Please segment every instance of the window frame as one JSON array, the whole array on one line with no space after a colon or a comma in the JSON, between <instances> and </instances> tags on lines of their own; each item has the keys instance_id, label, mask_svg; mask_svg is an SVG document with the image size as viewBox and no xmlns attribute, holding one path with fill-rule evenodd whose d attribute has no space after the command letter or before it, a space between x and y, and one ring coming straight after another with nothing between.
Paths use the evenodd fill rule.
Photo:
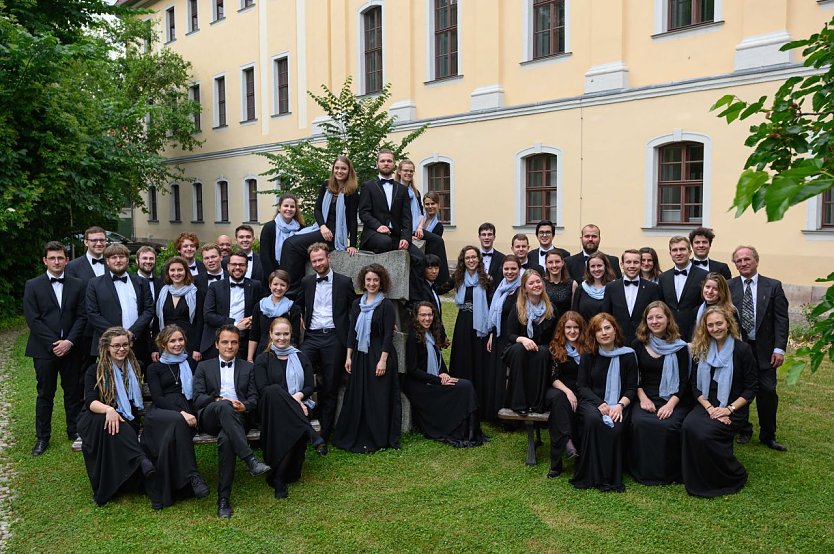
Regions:
<instances>
[{"instance_id":1,"label":"window frame","mask_svg":"<svg viewBox=\"0 0 834 554\"><path fill-rule=\"evenodd\" d=\"M703 172L704 162L703 155L704 151L703 144L695 141L679 141L665 144L657 148L657 173L656 185L657 189L656 220L659 226L702 226L704 209L703 198ZM663 189L679 190L679 198L678 221L671 221L663 220L663 213L673 211L668 208L664 210L664 206L674 205L661 203ZM667 181L662 180L664 166L678 166L680 170L680 179ZM680 161L664 162L662 153L669 148L680 148ZM689 171L692 164L701 163L701 179L692 179ZM689 158L690 146L698 145L702 153L700 161ZM701 216L699 221L690 220L689 209L694 206L700 206ZM690 200L690 189L696 187L700 190L701 202L695 202Z\"/></svg>"},{"instance_id":2,"label":"window frame","mask_svg":"<svg viewBox=\"0 0 834 554\"><path fill-rule=\"evenodd\" d=\"M213 0L212 5L212 17L213 15L212 23L224 20L225 18L225 7L224 0Z\"/></svg>"},{"instance_id":3,"label":"window frame","mask_svg":"<svg viewBox=\"0 0 834 554\"><path fill-rule=\"evenodd\" d=\"M556 197L556 217L551 219L558 231L563 228L564 216L564 155L562 149L540 143L537 143L516 153L515 158L516 175L515 180L515 200L516 208L514 228L522 229L533 228L537 222L531 224L527 222L527 160L535 155L546 154L555 156L556 164L556 183L555 187Z\"/></svg>"},{"instance_id":4,"label":"window frame","mask_svg":"<svg viewBox=\"0 0 834 554\"><path fill-rule=\"evenodd\" d=\"M159 223L158 214L158 189L152 185L147 188L146 206L148 213L148 222L153 223Z\"/></svg>"},{"instance_id":5,"label":"window frame","mask_svg":"<svg viewBox=\"0 0 834 554\"><path fill-rule=\"evenodd\" d=\"M671 11L669 2L672 0L654 0L653 17L653 38L663 37L668 34L675 35L687 35L700 30L706 28L723 23L724 4L724 0L713 0L713 19L710 21L679 27L672 28L670 24Z\"/></svg>"},{"instance_id":6,"label":"window frame","mask_svg":"<svg viewBox=\"0 0 834 554\"><path fill-rule=\"evenodd\" d=\"M528 155L523 159L524 165L524 225L533 226L543 220L554 220L551 212L558 209L558 189L559 163L557 155L545 152ZM540 217L531 218L530 214L531 206L528 199L531 192L537 192L541 194L541 204L534 207L541 210ZM542 175L542 185L533 187L531 183L531 176L538 173ZM536 159L543 159L544 165L541 170L535 170L531 168L531 162ZM556 206L552 206L549 200L550 196L555 193L557 197ZM555 184L543 184L552 182Z\"/></svg>"},{"instance_id":7,"label":"window frame","mask_svg":"<svg viewBox=\"0 0 834 554\"><path fill-rule=\"evenodd\" d=\"M202 115L201 92L200 82L190 84L188 91L190 100L195 101L200 105L200 109L197 113L193 114L193 120L195 131L200 133L202 130L202 124L201 119Z\"/></svg>"},{"instance_id":8,"label":"window frame","mask_svg":"<svg viewBox=\"0 0 834 554\"><path fill-rule=\"evenodd\" d=\"M181 186L177 183L173 183L169 185L170 191L170 200L169 204L170 212L170 223L182 223L181 202Z\"/></svg>"},{"instance_id":9,"label":"window frame","mask_svg":"<svg viewBox=\"0 0 834 554\"><path fill-rule=\"evenodd\" d=\"M229 190L228 179L223 178L216 180L215 193L215 215L216 219L215 223L219 224L224 223L230 223Z\"/></svg>"},{"instance_id":10,"label":"window frame","mask_svg":"<svg viewBox=\"0 0 834 554\"><path fill-rule=\"evenodd\" d=\"M255 64L253 63L242 67L240 72L241 80L241 114L240 123L242 124L257 121L257 86Z\"/></svg>"},{"instance_id":11,"label":"window frame","mask_svg":"<svg viewBox=\"0 0 834 554\"><path fill-rule=\"evenodd\" d=\"M199 31L199 0L187 0L186 7L187 5L187 12L188 34Z\"/></svg>"},{"instance_id":12,"label":"window frame","mask_svg":"<svg viewBox=\"0 0 834 554\"><path fill-rule=\"evenodd\" d=\"M432 73L434 80L443 80L458 77L460 73L458 53L459 53L460 39L458 31L460 18L458 0L433 0L432 19L431 27L433 48ZM447 11L450 24L442 29L439 28L439 20L444 7L440 6L441 1L446 3L445 11ZM447 53L439 54L441 41L444 36L448 36L450 49ZM449 74L440 74L440 63L442 58L449 58Z\"/></svg>"},{"instance_id":13,"label":"window frame","mask_svg":"<svg viewBox=\"0 0 834 554\"><path fill-rule=\"evenodd\" d=\"M418 165L418 170L420 177L420 189L423 195L431 189L429 185L431 181L430 171L432 166L439 164L444 164L448 166L449 172L449 189L447 194L440 191L441 199L448 199L448 206L445 205L441 206L441 221L445 228L454 227L456 219L456 212L454 199L455 191L455 163L453 159L449 157L434 153L429 157L422 159ZM449 217L448 221L442 219L443 210L448 210Z\"/></svg>"},{"instance_id":14,"label":"window frame","mask_svg":"<svg viewBox=\"0 0 834 554\"><path fill-rule=\"evenodd\" d=\"M259 183L257 177L254 175L247 175L243 180L242 192L243 196L243 203L247 222L252 223L259 223L258 188ZM254 184L254 197L252 194L251 184Z\"/></svg>"},{"instance_id":15,"label":"window frame","mask_svg":"<svg viewBox=\"0 0 834 554\"><path fill-rule=\"evenodd\" d=\"M176 41L176 15L175 6L171 5L165 9L165 44Z\"/></svg>"},{"instance_id":16,"label":"window frame","mask_svg":"<svg viewBox=\"0 0 834 554\"><path fill-rule=\"evenodd\" d=\"M287 52L272 57L273 79L273 109L272 113L273 117L285 115L291 113L290 106L290 91L289 82L290 72L289 55ZM286 70L286 81L282 84L281 75L281 69L282 63Z\"/></svg>"},{"instance_id":17,"label":"window frame","mask_svg":"<svg viewBox=\"0 0 834 554\"><path fill-rule=\"evenodd\" d=\"M216 129L227 127L228 123L228 109L226 79L226 74L220 74L213 77L213 128Z\"/></svg>"},{"instance_id":18,"label":"window frame","mask_svg":"<svg viewBox=\"0 0 834 554\"><path fill-rule=\"evenodd\" d=\"M203 182L197 181L192 184L192 223L204 223L204 197Z\"/></svg>"},{"instance_id":19,"label":"window frame","mask_svg":"<svg viewBox=\"0 0 834 554\"><path fill-rule=\"evenodd\" d=\"M382 92L385 83L384 78L385 73L384 68L385 35L384 30L385 25L383 5L381 1L374 1L364 4L359 11L359 65L361 78L360 87L360 94L377 94ZM369 31L368 24L370 14L378 14L378 26L370 29L376 33L375 48L369 48ZM372 72L377 75L378 82L375 89L371 87L368 70L371 59L375 59L376 69Z\"/></svg>"},{"instance_id":20,"label":"window frame","mask_svg":"<svg viewBox=\"0 0 834 554\"><path fill-rule=\"evenodd\" d=\"M565 54L567 51L567 40L568 0L530 0L531 4L530 31L530 51L527 59L534 61L541 60ZM548 53L539 55L537 51L537 43L536 38L540 33L538 30L538 12L537 7L548 4L555 8L561 7L561 26L553 27L549 27L548 32L551 36L551 47ZM552 47L554 29L556 29L558 39L556 41L558 44L561 40L560 49L557 45L555 52Z\"/></svg>"},{"instance_id":21,"label":"window frame","mask_svg":"<svg viewBox=\"0 0 834 554\"><path fill-rule=\"evenodd\" d=\"M819 196L819 200L820 208L819 227L821 230L834 231L834 189L830 189ZM826 222L826 207L831 205L831 220Z\"/></svg>"}]
</instances>

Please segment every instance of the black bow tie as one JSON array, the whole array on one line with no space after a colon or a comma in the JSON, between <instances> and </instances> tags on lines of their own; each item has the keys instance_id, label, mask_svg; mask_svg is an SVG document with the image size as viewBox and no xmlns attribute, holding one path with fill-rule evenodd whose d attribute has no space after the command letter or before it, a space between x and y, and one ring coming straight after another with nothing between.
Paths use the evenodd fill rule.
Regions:
<instances>
[{"instance_id":1,"label":"black bow tie","mask_svg":"<svg viewBox=\"0 0 834 554\"><path fill-rule=\"evenodd\" d=\"M493 257L494 253L495 252L482 252L482 257Z\"/></svg>"},{"instance_id":2,"label":"black bow tie","mask_svg":"<svg viewBox=\"0 0 834 554\"><path fill-rule=\"evenodd\" d=\"M693 259L692 262L693 265L706 266L707 268L709 264L709 260L699 260Z\"/></svg>"},{"instance_id":3,"label":"black bow tie","mask_svg":"<svg viewBox=\"0 0 834 554\"><path fill-rule=\"evenodd\" d=\"M197 265L195 264L188 267L192 271L198 270L197 269Z\"/></svg>"},{"instance_id":4,"label":"black bow tie","mask_svg":"<svg viewBox=\"0 0 834 554\"><path fill-rule=\"evenodd\" d=\"M91 260L93 265L97 264L101 264L104 265L105 263L105 262L104 258L100 258L96 259L97 258L92 258Z\"/></svg>"},{"instance_id":5,"label":"black bow tie","mask_svg":"<svg viewBox=\"0 0 834 554\"><path fill-rule=\"evenodd\" d=\"M227 367L229 368L233 367L233 361L227 361L229 362L224 361L220 361L220 366L221 368L225 368Z\"/></svg>"},{"instance_id":6,"label":"black bow tie","mask_svg":"<svg viewBox=\"0 0 834 554\"><path fill-rule=\"evenodd\" d=\"M213 275L211 274L207 274L207 277L208 281L218 280L218 281L222 279L222 274Z\"/></svg>"},{"instance_id":7,"label":"black bow tie","mask_svg":"<svg viewBox=\"0 0 834 554\"><path fill-rule=\"evenodd\" d=\"M317 283L325 282L329 281L329 276L327 275L323 277L317 277L316 280Z\"/></svg>"},{"instance_id":8,"label":"black bow tie","mask_svg":"<svg viewBox=\"0 0 834 554\"><path fill-rule=\"evenodd\" d=\"M247 259L250 261L254 260L253 259L253 255L251 254L247 256Z\"/></svg>"},{"instance_id":9,"label":"black bow tie","mask_svg":"<svg viewBox=\"0 0 834 554\"><path fill-rule=\"evenodd\" d=\"M681 270L674 269L674 274L675 276L682 275L686 276L688 275L688 271L687 269Z\"/></svg>"},{"instance_id":10,"label":"black bow tie","mask_svg":"<svg viewBox=\"0 0 834 554\"><path fill-rule=\"evenodd\" d=\"M626 280L628 279L624 280L624 285L626 286L635 285L633 286L638 286L639 284L639 280Z\"/></svg>"},{"instance_id":11,"label":"black bow tie","mask_svg":"<svg viewBox=\"0 0 834 554\"><path fill-rule=\"evenodd\" d=\"M230 282L230 287L233 288L237 287L244 288L244 283L242 282L240 283Z\"/></svg>"},{"instance_id":12,"label":"black bow tie","mask_svg":"<svg viewBox=\"0 0 834 554\"><path fill-rule=\"evenodd\" d=\"M113 275L112 278L113 282L120 281L123 283L127 283L128 279L127 276L119 276Z\"/></svg>"},{"instance_id":13,"label":"black bow tie","mask_svg":"<svg viewBox=\"0 0 834 554\"><path fill-rule=\"evenodd\" d=\"M59 278L51 277L50 279L50 283L58 283L63 284L64 282L64 278Z\"/></svg>"},{"instance_id":14,"label":"black bow tie","mask_svg":"<svg viewBox=\"0 0 834 554\"><path fill-rule=\"evenodd\" d=\"M382 178L384 179L380 179L380 185L389 184L393 185L394 184L394 180L392 179L386 179Z\"/></svg>"}]
</instances>

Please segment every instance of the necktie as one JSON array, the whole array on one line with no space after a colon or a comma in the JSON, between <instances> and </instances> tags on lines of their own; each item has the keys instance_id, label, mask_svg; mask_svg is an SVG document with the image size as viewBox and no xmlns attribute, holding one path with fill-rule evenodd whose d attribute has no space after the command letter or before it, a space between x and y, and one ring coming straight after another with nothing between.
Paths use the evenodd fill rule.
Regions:
<instances>
[{"instance_id":1,"label":"necktie","mask_svg":"<svg viewBox=\"0 0 834 554\"><path fill-rule=\"evenodd\" d=\"M241 283L230 282L230 287L233 288L237 287L244 288L244 283L241 282Z\"/></svg>"},{"instance_id":2,"label":"necktie","mask_svg":"<svg viewBox=\"0 0 834 554\"><path fill-rule=\"evenodd\" d=\"M326 282L329 280L329 276L325 275L327 276L321 277L317 277L316 280L317 283Z\"/></svg>"},{"instance_id":3,"label":"necktie","mask_svg":"<svg viewBox=\"0 0 834 554\"><path fill-rule=\"evenodd\" d=\"M224 361L220 361L220 367L223 368L227 368L225 367L231 368L233 365L233 361L227 361L229 362Z\"/></svg>"},{"instance_id":4,"label":"necktie","mask_svg":"<svg viewBox=\"0 0 834 554\"><path fill-rule=\"evenodd\" d=\"M753 280L748 278L744 280L745 286L742 302L742 310L741 314L742 326L749 336L752 334L755 328L755 321L752 289L751 285Z\"/></svg>"},{"instance_id":5,"label":"necktie","mask_svg":"<svg viewBox=\"0 0 834 554\"><path fill-rule=\"evenodd\" d=\"M208 281L218 280L218 281L222 278L222 274L212 275L213 274L208 274L207 277Z\"/></svg>"},{"instance_id":6,"label":"necktie","mask_svg":"<svg viewBox=\"0 0 834 554\"><path fill-rule=\"evenodd\" d=\"M105 263L105 262L104 258L100 258L96 259L97 258L92 258L92 263L93 265L97 264L101 264L104 265Z\"/></svg>"},{"instance_id":7,"label":"necktie","mask_svg":"<svg viewBox=\"0 0 834 554\"><path fill-rule=\"evenodd\" d=\"M692 259L692 264L695 265L703 266L708 267L709 263L709 260L700 260Z\"/></svg>"},{"instance_id":8,"label":"necktie","mask_svg":"<svg viewBox=\"0 0 834 554\"><path fill-rule=\"evenodd\" d=\"M120 281L123 283L127 283L128 278L126 277L128 276L119 276L113 275L112 278L113 282Z\"/></svg>"},{"instance_id":9,"label":"necktie","mask_svg":"<svg viewBox=\"0 0 834 554\"><path fill-rule=\"evenodd\" d=\"M64 282L64 278L57 278L51 277L50 279L50 283L58 283L63 284Z\"/></svg>"},{"instance_id":10,"label":"necktie","mask_svg":"<svg viewBox=\"0 0 834 554\"><path fill-rule=\"evenodd\" d=\"M628 279L624 280L624 285L626 286L635 285L633 286L638 286L639 284L639 280L626 280Z\"/></svg>"},{"instance_id":11,"label":"necktie","mask_svg":"<svg viewBox=\"0 0 834 554\"><path fill-rule=\"evenodd\" d=\"M674 271L674 275L676 276L681 275L687 276L688 274L688 270L684 269L685 270L679 270L675 269Z\"/></svg>"}]
</instances>

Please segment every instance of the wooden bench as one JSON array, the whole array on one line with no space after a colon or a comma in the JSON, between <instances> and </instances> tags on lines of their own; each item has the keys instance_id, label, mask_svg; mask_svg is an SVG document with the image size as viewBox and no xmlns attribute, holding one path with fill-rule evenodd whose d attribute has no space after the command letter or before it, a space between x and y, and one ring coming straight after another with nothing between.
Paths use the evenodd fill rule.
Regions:
<instances>
[{"instance_id":1,"label":"wooden bench","mask_svg":"<svg viewBox=\"0 0 834 554\"><path fill-rule=\"evenodd\" d=\"M522 415L508 408L504 408L498 411L498 418L503 420L524 422L527 432L528 442L526 463L529 467L537 465L536 450L537 446L542 445L540 428L535 425L538 423L546 423L549 418L549 412L538 413L532 412L525 415Z\"/></svg>"}]
</instances>

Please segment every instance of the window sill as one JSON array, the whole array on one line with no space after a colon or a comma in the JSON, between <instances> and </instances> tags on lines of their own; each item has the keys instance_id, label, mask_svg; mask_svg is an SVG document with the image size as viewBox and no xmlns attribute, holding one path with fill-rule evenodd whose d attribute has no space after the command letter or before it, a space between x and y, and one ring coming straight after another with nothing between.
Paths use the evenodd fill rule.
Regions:
<instances>
[{"instance_id":1,"label":"window sill","mask_svg":"<svg viewBox=\"0 0 834 554\"><path fill-rule=\"evenodd\" d=\"M210 23L210 25L214 25L217 23L219 23L225 21L225 16L214 19Z\"/></svg>"},{"instance_id":2,"label":"window sill","mask_svg":"<svg viewBox=\"0 0 834 554\"><path fill-rule=\"evenodd\" d=\"M716 28L722 26L724 23L723 19L718 21L713 21L696 24L665 31L657 34L651 35L651 39L661 39L667 37L672 37L692 34L698 31Z\"/></svg>"},{"instance_id":3,"label":"window sill","mask_svg":"<svg viewBox=\"0 0 834 554\"><path fill-rule=\"evenodd\" d=\"M237 10L237 13L241 13L253 10L255 8L256 4L253 3L253 4L241 8Z\"/></svg>"},{"instance_id":4,"label":"window sill","mask_svg":"<svg viewBox=\"0 0 834 554\"><path fill-rule=\"evenodd\" d=\"M357 98L366 99L373 99L378 97L382 95L382 91L380 90L381 91L369 92L365 92L358 95L357 94Z\"/></svg>"},{"instance_id":5,"label":"window sill","mask_svg":"<svg viewBox=\"0 0 834 554\"><path fill-rule=\"evenodd\" d=\"M147 221L148 223L157 224L159 223L159 220L157 219L148 219Z\"/></svg>"},{"instance_id":6,"label":"window sill","mask_svg":"<svg viewBox=\"0 0 834 554\"><path fill-rule=\"evenodd\" d=\"M173 38L168 40L163 44L166 46L171 44L175 42L176 42L176 38Z\"/></svg>"},{"instance_id":7,"label":"window sill","mask_svg":"<svg viewBox=\"0 0 834 554\"><path fill-rule=\"evenodd\" d=\"M536 232L536 224L526 224L522 225L515 225L511 228L521 233L532 233L534 236ZM565 229L564 226L556 226L554 230L554 235L558 235L563 234Z\"/></svg>"},{"instance_id":8,"label":"window sill","mask_svg":"<svg viewBox=\"0 0 834 554\"><path fill-rule=\"evenodd\" d=\"M550 62L557 62L562 61L572 56L572 52L564 52L560 53L554 54L551 55L532 59L521 62L519 65L523 67L533 65L546 64Z\"/></svg>"},{"instance_id":9,"label":"window sill","mask_svg":"<svg viewBox=\"0 0 834 554\"><path fill-rule=\"evenodd\" d=\"M186 33L185 36L189 36L199 32L200 29L199 28L195 28Z\"/></svg>"},{"instance_id":10,"label":"window sill","mask_svg":"<svg viewBox=\"0 0 834 554\"><path fill-rule=\"evenodd\" d=\"M271 117L272 118L280 118L292 115L292 112L289 112L288 110L288 112L272 114Z\"/></svg>"},{"instance_id":11,"label":"window sill","mask_svg":"<svg viewBox=\"0 0 834 554\"><path fill-rule=\"evenodd\" d=\"M827 241L834 240L834 228L821 228L823 229L809 230L801 230L802 234L809 240L822 240ZM834 4L834 1L831 2Z\"/></svg>"},{"instance_id":12,"label":"window sill","mask_svg":"<svg viewBox=\"0 0 834 554\"><path fill-rule=\"evenodd\" d=\"M201 225L205 223L203 220L191 220L190 223L193 224L199 224Z\"/></svg>"},{"instance_id":13,"label":"window sill","mask_svg":"<svg viewBox=\"0 0 834 554\"><path fill-rule=\"evenodd\" d=\"M423 85L430 86L437 86L446 83L462 79L463 75L459 73L458 75L454 75L446 77L433 79L434 80L425 81Z\"/></svg>"},{"instance_id":14,"label":"window sill","mask_svg":"<svg viewBox=\"0 0 834 554\"><path fill-rule=\"evenodd\" d=\"M243 222L243 223L253 225L261 225L261 223L257 220L248 220Z\"/></svg>"},{"instance_id":15,"label":"window sill","mask_svg":"<svg viewBox=\"0 0 834 554\"><path fill-rule=\"evenodd\" d=\"M230 224L230 221L226 220L227 221L216 221L213 223L217 224L221 224L226 225Z\"/></svg>"},{"instance_id":16,"label":"window sill","mask_svg":"<svg viewBox=\"0 0 834 554\"><path fill-rule=\"evenodd\" d=\"M227 124L224 124L220 125L212 127L212 130L220 130L228 127L228 125Z\"/></svg>"},{"instance_id":17,"label":"window sill","mask_svg":"<svg viewBox=\"0 0 834 554\"><path fill-rule=\"evenodd\" d=\"M177 220L171 219L173 220L169 220L169 223L174 224L181 224L182 222L182 220Z\"/></svg>"},{"instance_id":18,"label":"window sill","mask_svg":"<svg viewBox=\"0 0 834 554\"><path fill-rule=\"evenodd\" d=\"M242 120L238 123L243 126L254 124L259 120L257 118L253 118L255 119Z\"/></svg>"}]
</instances>

